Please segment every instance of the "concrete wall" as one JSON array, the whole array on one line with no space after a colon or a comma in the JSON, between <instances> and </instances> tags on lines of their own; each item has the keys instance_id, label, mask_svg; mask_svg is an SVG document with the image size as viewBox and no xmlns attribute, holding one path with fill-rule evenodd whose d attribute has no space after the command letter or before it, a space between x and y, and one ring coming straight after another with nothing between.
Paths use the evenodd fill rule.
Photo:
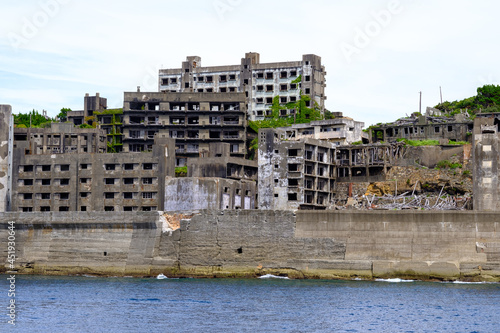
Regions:
<instances>
[{"instance_id":1,"label":"concrete wall","mask_svg":"<svg viewBox=\"0 0 500 333\"><path fill-rule=\"evenodd\" d=\"M2 129L0 132L0 212L4 212L8 210L8 206L10 202L10 187L11 181L9 178L10 173L9 170L9 138L11 133L9 132L12 110L10 105L0 105L0 129Z\"/></svg>"},{"instance_id":2,"label":"concrete wall","mask_svg":"<svg viewBox=\"0 0 500 333\"><path fill-rule=\"evenodd\" d=\"M148 276L163 273L169 276L198 276L211 277L256 276L268 273L281 274L301 278L404 277L426 279L447 279L500 280L500 243L498 213L478 212L409 212L405 213L389 211L359 212L324 212L298 211L296 217L292 212L278 211L201 211L203 212L180 220L180 228L174 231L167 225L167 219L155 212L127 213L0 213L0 239L7 239L7 221L16 221L16 267L20 273L55 274L87 274ZM6 263L7 247L0 247L0 260Z\"/></svg>"}]
</instances>

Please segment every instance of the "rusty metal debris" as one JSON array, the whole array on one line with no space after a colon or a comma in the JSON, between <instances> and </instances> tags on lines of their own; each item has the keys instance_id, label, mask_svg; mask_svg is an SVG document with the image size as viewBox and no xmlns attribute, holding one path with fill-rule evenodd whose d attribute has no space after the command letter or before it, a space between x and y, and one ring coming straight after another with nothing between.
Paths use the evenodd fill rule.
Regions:
<instances>
[{"instance_id":1,"label":"rusty metal debris","mask_svg":"<svg viewBox=\"0 0 500 333\"><path fill-rule=\"evenodd\" d=\"M357 210L403 210L407 209L426 210L467 210L472 198L470 194L466 194L461 196L442 195L443 189L442 189L439 195L423 194L416 195L416 194L408 192L398 195L394 195L386 194L380 197L373 195L354 196L346 206L336 206L337 209L345 209L349 208Z\"/></svg>"}]
</instances>

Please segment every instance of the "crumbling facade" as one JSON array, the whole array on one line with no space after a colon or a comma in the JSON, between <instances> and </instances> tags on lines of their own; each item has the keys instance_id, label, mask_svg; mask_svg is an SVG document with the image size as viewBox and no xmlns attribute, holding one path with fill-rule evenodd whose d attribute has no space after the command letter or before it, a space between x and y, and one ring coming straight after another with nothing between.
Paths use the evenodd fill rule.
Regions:
<instances>
[{"instance_id":1,"label":"crumbling facade","mask_svg":"<svg viewBox=\"0 0 500 333\"><path fill-rule=\"evenodd\" d=\"M13 151L13 178L14 188L12 193L13 199L12 210L25 212L56 211L139 211L162 210L163 204L165 177L174 175L174 160L168 157L170 152L174 151L174 141L169 139L157 140L152 153L106 154L83 153L54 155L50 153L40 154L25 154L26 150L21 145Z\"/></svg>"},{"instance_id":2,"label":"crumbling facade","mask_svg":"<svg viewBox=\"0 0 500 333\"><path fill-rule=\"evenodd\" d=\"M363 139L368 140L368 138L362 130L364 126L364 122L355 121L351 118L339 116L334 119L315 121L303 124L295 124L290 127L278 128L286 132L287 137L295 139L310 138L324 140L334 143L336 145L346 145L355 142L361 142Z\"/></svg>"},{"instance_id":3,"label":"crumbling facade","mask_svg":"<svg viewBox=\"0 0 500 333\"><path fill-rule=\"evenodd\" d=\"M399 139L420 140L437 140L446 145L450 141L471 141L473 126L473 121L467 116L463 114L457 114L453 117L435 116L430 115L420 116L413 115L408 118L403 118L393 123L379 124L372 127L370 137L373 142L394 142Z\"/></svg>"},{"instance_id":4,"label":"crumbling facade","mask_svg":"<svg viewBox=\"0 0 500 333\"><path fill-rule=\"evenodd\" d=\"M182 68L174 69L159 69L159 92L192 92L215 93L238 92L245 93L248 116L249 120L262 120L273 103L273 98L279 96L281 105L299 100L301 93L310 97L310 101L306 101L306 107L313 107L317 104L322 113L324 112L326 71L321 62L321 57L312 54L304 55L301 61L295 61L271 63L260 63L260 55L256 53L246 53L240 65L202 67L200 56L188 56L186 61L182 63Z\"/></svg>"},{"instance_id":5,"label":"crumbling facade","mask_svg":"<svg viewBox=\"0 0 500 333\"><path fill-rule=\"evenodd\" d=\"M102 153L106 152L106 136L104 131L97 128L80 128L76 127L71 123L51 123L49 128L14 128L14 139L17 147L23 147L25 150L25 154L31 154L35 155L44 154L86 153Z\"/></svg>"},{"instance_id":6,"label":"crumbling facade","mask_svg":"<svg viewBox=\"0 0 500 333\"><path fill-rule=\"evenodd\" d=\"M500 139L500 114L479 114L474 121L473 150L473 177L474 181L473 194L473 206L475 210L496 211L500 211L500 184L498 175L500 162L500 147L499 143Z\"/></svg>"},{"instance_id":7,"label":"crumbling facade","mask_svg":"<svg viewBox=\"0 0 500 333\"><path fill-rule=\"evenodd\" d=\"M13 148L13 126L12 109L10 105L0 105L0 212L5 212L11 210L12 172L12 156L11 152Z\"/></svg>"},{"instance_id":8,"label":"crumbling facade","mask_svg":"<svg viewBox=\"0 0 500 333\"><path fill-rule=\"evenodd\" d=\"M94 111L103 110L107 109L107 99L99 96L101 95L97 92L95 96L91 96L86 92L84 99L84 110L79 110L71 111L67 113L67 117L68 121L73 123L75 125L81 125L85 123L92 125L92 121L88 118L94 115Z\"/></svg>"},{"instance_id":9,"label":"crumbling facade","mask_svg":"<svg viewBox=\"0 0 500 333\"><path fill-rule=\"evenodd\" d=\"M186 164L187 158L200 156L201 152L208 151L208 147L211 142L225 142L230 144L230 155L242 158L246 153L246 117L245 98L243 93L221 93L215 94L193 93L158 93L126 92L124 96L123 123L123 152L151 151L154 137L165 137L175 139L177 159L176 165L181 166Z\"/></svg>"},{"instance_id":10,"label":"crumbling facade","mask_svg":"<svg viewBox=\"0 0 500 333\"><path fill-rule=\"evenodd\" d=\"M272 129L260 129L259 134L259 142L258 161L259 165L258 202L259 209L273 209L277 210L296 209L326 209L330 204L334 193L336 175L335 160L335 145L329 142L313 139L288 140L284 131Z\"/></svg>"},{"instance_id":11,"label":"crumbling facade","mask_svg":"<svg viewBox=\"0 0 500 333\"><path fill-rule=\"evenodd\" d=\"M384 181L388 172L395 163L403 158L405 150L403 144L374 144L341 146L329 141L309 138L293 138L289 136L290 132L280 129L259 129L259 138L258 165L259 166L258 203L260 209L286 210L291 209L328 209L334 205L336 188L338 183L370 182Z\"/></svg>"}]
</instances>

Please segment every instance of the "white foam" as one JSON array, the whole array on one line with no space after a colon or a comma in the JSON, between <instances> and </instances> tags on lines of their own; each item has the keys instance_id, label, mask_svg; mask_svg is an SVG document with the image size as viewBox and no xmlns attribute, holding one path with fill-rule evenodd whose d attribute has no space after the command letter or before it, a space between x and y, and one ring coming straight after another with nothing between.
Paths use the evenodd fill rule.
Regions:
<instances>
[{"instance_id":1,"label":"white foam","mask_svg":"<svg viewBox=\"0 0 500 333\"><path fill-rule=\"evenodd\" d=\"M454 281L451 283L458 284L490 284L494 282L474 282L458 281Z\"/></svg>"},{"instance_id":2,"label":"white foam","mask_svg":"<svg viewBox=\"0 0 500 333\"><path fill-rule=\"evenodd\" d=\"M377 279L374 281L387 282L394 283L409 282L413 282L416 280L405 280L398 278L393 278L389 279Z\"/></svg>"},{"instance_id":3,"label":"white foam","mask_svg":"<svg viewBox=\"0 0 500 333\"><path fill-rule=\"evenodd\" d=\"M169 278L162 273L161 273L155 278L160 279L167 279Z\"/></svg>"},{"instance_id":4,"label":"white foam","mask_svg":"<svg viewBox=\"0 0 500 333\"><path fill-rule=\"evenodd\" d=\"M267 279L271 278L278 279L289 279L288 277L284 276L278 276L270 274L268 274L258 277L261 279Z\"/></svg>"}]
</instances>

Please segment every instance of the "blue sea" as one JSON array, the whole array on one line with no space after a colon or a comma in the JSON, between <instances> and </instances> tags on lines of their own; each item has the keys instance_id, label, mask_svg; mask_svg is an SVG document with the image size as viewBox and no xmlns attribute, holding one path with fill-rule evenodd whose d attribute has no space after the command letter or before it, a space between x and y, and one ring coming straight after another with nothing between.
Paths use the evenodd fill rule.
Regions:
<instances>
[{"instance_id":1,"label":"blue sea","mask_svg":"<svg viewBox=\"0 0 500 333\"><path fill-rule=\"evenodd\" d=\"M2 311L0 332L358 332L500 332L500 284L478 284L425 282L394 280L370 281L295 280L271 278L263 279L176 279L16 276L16 326L8 325L7 306L9 302L7 276L0 275L3 281L0 299Z\"/></svg>"}]
</instances>

